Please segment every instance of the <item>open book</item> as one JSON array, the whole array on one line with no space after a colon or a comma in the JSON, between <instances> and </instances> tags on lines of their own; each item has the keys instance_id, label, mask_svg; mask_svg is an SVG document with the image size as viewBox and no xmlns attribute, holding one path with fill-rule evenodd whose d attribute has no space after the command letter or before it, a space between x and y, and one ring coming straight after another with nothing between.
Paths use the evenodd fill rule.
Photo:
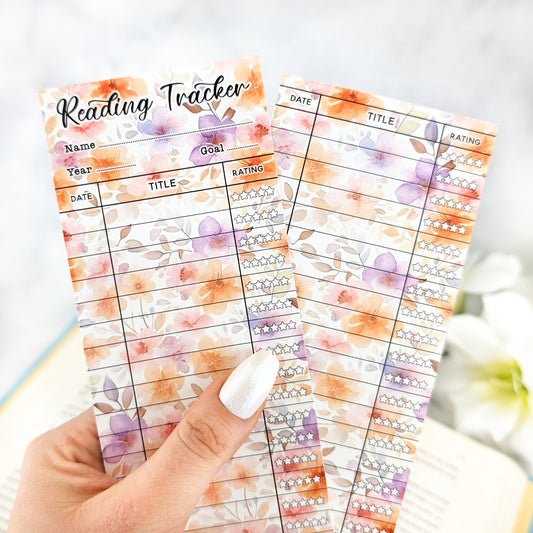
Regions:
<instances>
[{"instance_id":1,"label":"open book","mask_svg":"<svg viewBox=\"0 0 533 533\"><path fill-rule=\"evenodd\" d=\"M533 509L533 483L529 482L526 475L511 459L448 428L429 418L426 422L397 527L395 533L527 533ZM84 356L77 325L41 363L17 390L0 408L0 428L9 428L9 437L0 440L0 532L5 532L18 485L19 469L27 443L37 435L61 423L90 406L90 397Z\"/></svg>"}]
</instances>

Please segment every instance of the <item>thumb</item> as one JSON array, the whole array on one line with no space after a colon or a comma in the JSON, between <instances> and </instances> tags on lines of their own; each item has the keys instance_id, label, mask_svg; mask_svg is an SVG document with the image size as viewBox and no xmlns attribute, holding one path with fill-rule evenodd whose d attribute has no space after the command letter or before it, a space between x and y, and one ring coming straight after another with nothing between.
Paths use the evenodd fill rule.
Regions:
<instances>
[{"instance_id":1,"label":"thumb","mask_svg":"<svg viewBox=\"0 0 533 533\"><path fill-rule=\"evenodd\" d=\"M102 504L110 508L100 516L112 516L119 531L150 531L154 533L182 531L197 502L214 476L244 442L256 424L264 402L275 381L279 367L278 359L268 351L260 350L243 361L227 378L223 376L213 382L190 407L183 418L161 447L144 464L122 481L97 497L102 496Z\"/></svg>"}]
</instances>

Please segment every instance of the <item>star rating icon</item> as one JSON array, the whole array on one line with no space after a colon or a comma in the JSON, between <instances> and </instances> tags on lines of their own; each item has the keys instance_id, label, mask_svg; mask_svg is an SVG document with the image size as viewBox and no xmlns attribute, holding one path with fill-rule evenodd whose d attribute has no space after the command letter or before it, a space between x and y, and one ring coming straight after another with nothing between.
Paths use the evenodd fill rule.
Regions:
<instances>
[{"instance_id":1,"label":"star rating icon","mask_svg":"<svg viewBox=\"0 0 533 533\"><path fill-rule=\"evenodd\" d=\"M412 365L421 366L426 368L430 368L432 363L430 359L425 359L424 357L411 354L408 354L401 352L396 351L389 354L390 359L394 361L398 361L402 363L407 363Z\"/></svg>"},{"instance_id":2,"label":"star rating icon","mask_svg":"<svg viewBox=\"0 0 533 533\"><path fill-rule=\"evenodd\" d=\"M449 208L459 210L463 210L467 212L471 211L472 206L470 204L464 203L460 201L455 201L445 196L440 197L433 194L429 199L431 204L436 205L445 206ZM459 180L455 179L451 180L452 185L459 185Z\"/></svg>"}]
</instances>

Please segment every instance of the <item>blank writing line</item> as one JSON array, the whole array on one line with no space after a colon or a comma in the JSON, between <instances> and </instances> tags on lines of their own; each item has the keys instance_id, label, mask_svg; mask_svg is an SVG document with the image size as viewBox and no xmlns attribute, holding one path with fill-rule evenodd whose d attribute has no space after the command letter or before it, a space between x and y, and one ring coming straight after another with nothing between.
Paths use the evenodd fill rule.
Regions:
<instances>
[{"instance_id":1,"label":"blank writing line","mask_svg":"<svg viewBox=\"0 0 533 533\"><path fill-rule=\"evenodd\" d=\"M177 136L184 135L207 132L219 130L229 128L234 128L240 126L248 125L253 123L253 121L244 122L235 124L234 123L226 124L209 128L205 128L201 129L184 132L175 133L160 135L155 135L148 137L126 141L101 145L98 146L98 148L104 148L147 141L155 141Z\"/></svg>"}]
</instances>

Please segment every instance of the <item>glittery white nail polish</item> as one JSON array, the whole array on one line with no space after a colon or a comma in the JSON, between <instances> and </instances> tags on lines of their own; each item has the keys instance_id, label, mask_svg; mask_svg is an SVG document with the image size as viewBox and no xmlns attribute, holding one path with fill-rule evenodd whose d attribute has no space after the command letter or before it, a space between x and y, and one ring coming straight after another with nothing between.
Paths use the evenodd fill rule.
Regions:
<instances>
[{"instance_id":1,"label":"glittery white nail polish","mask_svg":"<svg viewBox=\"0 0 533 533\"><path fill-rule=\"evenodd\" d=\"M219 397L224 406L233 414L242 419L249 419L264 401L271 390L276 378L279 368L279 360L268 351L261 349L250 356L234 369L219 392Z\"/></svg>"}]
</instances>

